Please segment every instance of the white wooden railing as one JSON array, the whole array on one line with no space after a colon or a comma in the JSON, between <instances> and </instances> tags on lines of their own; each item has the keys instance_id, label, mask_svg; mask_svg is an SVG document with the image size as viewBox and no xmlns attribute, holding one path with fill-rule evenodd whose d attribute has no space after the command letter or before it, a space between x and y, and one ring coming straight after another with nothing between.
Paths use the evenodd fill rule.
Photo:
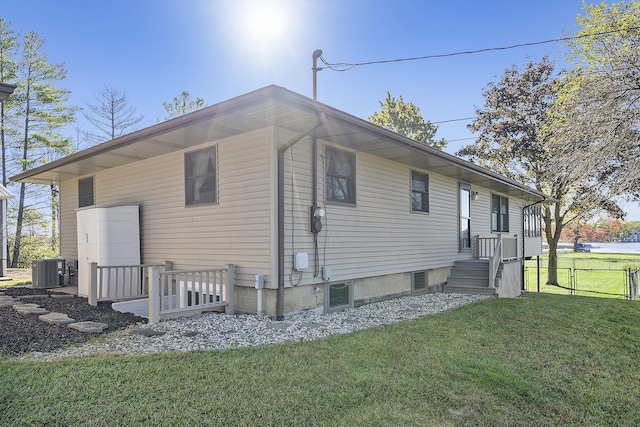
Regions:
<instances>
[{"instance_id":1,"label":"white wooden railing","mask_svg":"<svg viewBox=\"0 0 640 427\"><path fill-rule=\"evenodd\" d=\"M229 263L226 268L216 268L189 270L173 270L163 271L163 265L155 265L99 266L95 263L89 263L89 289L88 302L95 307L99 301L119 301L148 298L148 313L149 323L156 323L161 320L194 314L222 307L229 314L234 314L233 291L235 266Z\"/></svg>"},{"instance_id":2,"label":"white wooden railing","mask_svg":"<svg viewBox=\"0 0 640 427\"><path fill-rule=\"evenodd\" d=\"M502 261L502 251L503 249L502 244L502 240L500 235L498 235L494 253L489 259L489 287L494 288L496 287L496 279L499 268Z\"/></svg>"},{"instance_id":3,"label":"white wooden railing","mask_svg":"<svg viewBox=\"0 0 640 427\"><path fill-rule=\"evenodd\" d=\"M489 259L489 286L494 287L500 264L505 261L518 259L518 241L517 237L504 237L500 234L487 237L482 237L478 235L474 236L474 243L473 248L475 257Z\"/></svg>"},{"instance_id":4,"label":"white wooden railing","mask_svg":"<svg viewBox=\"0 0 640 427\"><path fill-rule=\"evenodd\" d=\"M474 257L480 259L488 259L493 257L497 251L499 241L501 241L501 256L503 261L518 259L518 241L517 237L504 237L500 234L487 236L473 236L473 245L472 245Z\"/></svg>"},{"instance_id":5,"label":"white wooden railing","mask_svg":"<svg viewBox=\"0 0 640 427\"><path fill-rule=\"evenodd\" d=\"M88 303L94 306L100 301L126 300L143 298L148 296L148 278L146 274L146 269L153 266L162 267L158 265L134 265L112 266L100 266L95 262L89 264L89 282Z\"/></svg>"},{"instance_id":6,"label":"white wooden railing","mask_svg":"<svg viewBox=\"0 0 640 427\"><path fill-rule=\"evenodd\" d=\"M162 271L157 267L149 267L149 323L155 323L161 320L198 313L204 311L223 307L228 314L234 314L233 292L235 267L232 263L225 268L220 268L189 270Z\"/></svg>"}]
</instances>

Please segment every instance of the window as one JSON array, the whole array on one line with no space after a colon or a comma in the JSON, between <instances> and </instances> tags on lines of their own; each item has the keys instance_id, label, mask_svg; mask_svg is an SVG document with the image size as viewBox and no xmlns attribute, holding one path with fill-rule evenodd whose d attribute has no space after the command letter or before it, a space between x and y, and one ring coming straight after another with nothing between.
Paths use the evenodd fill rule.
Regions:
<instances>
[{"instance_id":1,"label":"window","mask_svg":"<svg viewBox=\"0 0 640 427\"><path fill-rule=\"evenodd\" d=\"M494 232L508 232L509 230L508 199L504 197L498 195L492 194L491 219L491 230Z\"/></svg>"},{"instance_id":2,"label":"window","mask_svg":"<svg viewBox=\"0 0 640 427\"><path fill-rule=\"evenodd\" d=\"M355 155L352 153L327 147L325 148L326 166L326 201L350 204L356 204L355 189Z\"/></svg>"},{"instance_id":3,"label":"window","mask_svg":"<svg viewBox=\"0 0 640 427\"><path fill-rule=\"evenodd\" d=\"M84 178L78 180L78 207L83 208L81 207L91 206L95 204L94 188L94 176Z\"/></svg>"},{"instance_id":4,"label":"window","mask_svg":"<svg viewBox=\"0 0 640 427\"><path fill-rule=\"evenodd\" d=\"M529 206L524 209L524 217L523 215L525 237L542 237L541 222L541 205L535 205L533 206Z\"/></svg>"},{"instance_id":5,"label":"window","mask_svg":"<svg viewBox=\"0 0 640 427\"><path fill-rule=\"evenodd\" d=\"M217 169L216 156L216 147L214 146L205 149L188 153L185 154L185 191L186 205L193 205L217 202L217 180L216 173Z\"/></svg>"},{"instance_id":6,"label":"window","mask_svg":"<svg viewBox=\"0 0 640 427\"><path fill-rule=\"evenodd\" d=\"M412 171L411 192L412 190L411 196L412 212L429 212L429 182L428 175L416 171Z\"/></svg>"},{"instance_id":7,"label":"window","mask_svg":"<svg viewBox=\"0 0 640 427\"><path fill-rule=\"evenodd\" d=\"M351 282L342 282L344 283L327 284L327 291L325 294L325 306L327 312L336 311L353 306L352 289Z\"/></svg>"},{"instance_id":8,"label":"window","mask_svg":"<svg viewBox=\"0 0 640 427\"><path fill-rule=\"evenodd\" d=\"M425 291L427 288L427 274L424 270L420 272L414 272L413 275L412 285L413 291Z\"/></svg>"}]
</instances>

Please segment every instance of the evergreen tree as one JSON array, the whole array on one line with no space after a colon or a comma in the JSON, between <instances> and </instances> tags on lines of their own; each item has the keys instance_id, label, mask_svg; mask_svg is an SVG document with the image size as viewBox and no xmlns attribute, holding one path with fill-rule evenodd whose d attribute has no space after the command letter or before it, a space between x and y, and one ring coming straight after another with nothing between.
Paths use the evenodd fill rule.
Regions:
<instances>
[{"instance_id":1,"label":"evergreen tree","mask_svg":"<svg viewBox=\"0 0 640 427\"><path fill-rule=\"evenodd\" d=\"M167 114L163 120L157 120L160 121L164 121L181 116L190 112L198 110L207 106L202 98L192 99L188 91L183 91L181 94L173 99L172 103L163 102L163 106Z\"/></svg>"},{"instance_id":2,"label":"evergreen tree","mask_svg":"<svg viewBox=\"0 0 640 427\"><path fill-rule=\"evenodd\" d=\"M381 110L368 117L369 121L377 125L388 129L399 134L406 136L416 141L424 143L434 148L443 149L447 143L445 139L435 140L435 135L439 127L424 119L420 112L419 107L412 103L405 103L402 96L397 99L392 97L388 91L384 102L380 101Z\"/></svg>"},{"instance_id":3,"label":"evergreen tree","mask_svg":"<svg viewBox=\"0 0 640 427\"><path fill-rule=\"evenodd\" d=\"M0 82L6 83L10 83L15 81L17 73L17 62L15 59L17 53L18 43L18 36L10 26L10 23L0 18ZM0 103L0 137L2 165L2 185L7 186L7 160L6 156L7 152L7 142L5 138L5 122L8 121L8 112L11 106L11 98Z\"/></svg>"},{"instance_id":4,"label":"evergreen tree","mask_svg":"<svg viewBox=\"0 0 640 427\"><path fill-rule=\"evenodd\" d=\"M58 157L72 151L71 139L63 137L60 133L61 128L74 120L75 108L66 106L69 94L68 90L56 88L55 84L65 78L66 74L62 64L49 63L47 55L44 51L45 40L31 30L23 37L22 54L18 68L18 86L14 95L17 106L17 114L21 124L18 150L19 154L19 170L23 171L47 160L48 156ZM10 265L15 268L19 262L25 205L27 198L26 183L20 183L19 188L18 204L13 252ZM57 197L52 190L52 198Z\"/></svg>"}]
</instances>

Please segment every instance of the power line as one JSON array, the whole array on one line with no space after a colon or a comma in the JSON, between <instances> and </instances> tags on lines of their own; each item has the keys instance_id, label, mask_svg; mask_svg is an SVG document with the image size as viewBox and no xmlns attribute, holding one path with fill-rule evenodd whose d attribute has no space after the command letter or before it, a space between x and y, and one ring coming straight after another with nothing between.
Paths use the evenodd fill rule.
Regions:
<instances>
[{"instance_id":1,"label":"power line","mask_svg":"<svg viewBox=\"0 0 640 427\"><path fill-rule=\"evenodd\" d=\"M358 66L382 64L439 58L482 53L492 51L499 51L531 46L546 44L579 39L583 38L607 35L620 32L621 29L608 31L567 37L555 39L524 43L509 46L485 48L476 50L465 51L414 57L375 61L371 61L359 63L329 63L321 55L320 59L328 68L334 71L344 72ZM640 29L640 27L631 27L624 30L631 31Z\"/></svg>"},{"instance_id":2,"label":"power line","mask_svg":"<svg viewBox=\"0 0 640 427\"><path fill-rule=\"evenodd\" d=\"M464 138L448 140L444 139L448 142L446 143L452 142L456 142L470 140L475 140L478 138L472 137L467 137L469 138Z\"/></svg>"},{"instance_id":3,"label":"power line","mask_svg":"<svg viewBox=\"0 0 640 427\"><path fill-rule=\"evenodd\" d=\"M453 122L462 121L466 121L475 119L477 117L466 117L464 118L459 118L455 119L443 120L439 121L431 122L433 124L437 124Z\"/></svg>"}]
</instances>

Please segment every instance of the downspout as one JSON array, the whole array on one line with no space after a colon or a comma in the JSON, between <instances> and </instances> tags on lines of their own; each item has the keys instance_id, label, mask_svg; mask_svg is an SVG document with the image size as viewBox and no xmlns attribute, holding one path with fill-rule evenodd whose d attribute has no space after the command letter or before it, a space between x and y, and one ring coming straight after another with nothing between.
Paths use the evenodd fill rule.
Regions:
<instances>
[{"instance_id":1,"label":"downspout","mask_svg":"<svg viewBox=\"0 0 640 427\"><path fill-rule=\"evenodd\" d=\"M325 119L324 113L320 113L314 125L307 130L294 137L278 149L277 156L277 165L278 181L277 185L278 197L278 211L277 216L278 238L278 282L276 306L276 315L278 320L283 320L284 316L284 294L285 288L284 259L285 255L284 216L284 206L285 202L284 187L284 158L286 151L305 138L323 124ZM314 195L316 191L314 179Z\"/></svg>"}]
</instances>

